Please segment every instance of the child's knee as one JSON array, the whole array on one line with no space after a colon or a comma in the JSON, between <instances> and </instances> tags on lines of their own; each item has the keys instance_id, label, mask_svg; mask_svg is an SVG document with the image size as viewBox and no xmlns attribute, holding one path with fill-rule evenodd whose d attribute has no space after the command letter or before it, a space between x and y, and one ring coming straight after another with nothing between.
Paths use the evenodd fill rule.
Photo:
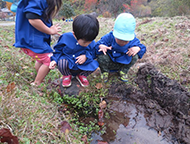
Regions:
<instances>
[{"instance_id":1,"label":"child's knee","mask_svg":"<svg viewBox=\"0 0 190 144\"><path fill-rule=\"evenodd\" d=\"M99 55L97 59L98 62L101 63L107 63L110 59L108 55Z\"/></svg>"}]
</instances>

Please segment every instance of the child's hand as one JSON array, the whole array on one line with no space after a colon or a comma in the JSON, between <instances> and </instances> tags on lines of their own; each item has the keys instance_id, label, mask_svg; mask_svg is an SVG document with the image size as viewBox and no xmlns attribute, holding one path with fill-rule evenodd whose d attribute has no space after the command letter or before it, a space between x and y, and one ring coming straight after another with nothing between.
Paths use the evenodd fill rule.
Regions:
<instances>
[{"instance_id":1,"label":"child's hand","mask_svg":"<svg viewBox=\"0 0 190 144\"><path fill-rule=\"evenodd\" d=\"M128 56L135 56L140 50L141 49L137 46L129 48L127 52L125 53L128 54Z\"/></svg>"},{"instance_id":2,"label":"child's hand","mask_svg":"<svg viewBox=\"0 0 190 144\"><path fill-rule=\"evenodd\" d=\"M59 32L61 32L61 26L60 28L59 24L55 24L57 25L53 25L50 27L51 35L55 35L54 34L60 35Z\"/></svg>"},{"instance_id":3,"label":"child's hand","mask_svg":"<svg viewBox=\"0 0 190 144\"><path fill-rule=\"evenodd\" d=\"M99 46L99 51L98 49L99 53L101 50L104 54L105 56L107 51L107 50L111 50L112 48L112 46L108 47L108 46L102 44L100 45Z\"/></svg>"},{"instance_id":4,"label":"child's hand","mask_svg":"<svg viewBox=\"0 0 190 144\"><path fill-rule=\"evenodd\" d=\"M56 62L55 61L51 61L49 67L49 69L54 69L56 65Z\"/></svg>"},{"instance_id":5,"label":"child's hand","mask_svg":"<svg viewBox=\"0 0 190 144\"><path fill-rule=\"evenodd\" d=\"M86 55L81 55L76 58L78 60L74 63L82 64L86 61L87 57L86 59Z\"/></svg>"}]
</instances>

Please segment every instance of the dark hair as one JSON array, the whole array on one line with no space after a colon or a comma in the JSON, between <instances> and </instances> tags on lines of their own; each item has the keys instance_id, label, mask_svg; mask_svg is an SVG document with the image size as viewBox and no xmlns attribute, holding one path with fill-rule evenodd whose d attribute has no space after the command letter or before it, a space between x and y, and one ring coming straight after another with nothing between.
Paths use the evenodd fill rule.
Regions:
<instances>
[{"instance_id":1,"label":"dark hair","mask_svg":"<svg viewBox=\"0 0 190 144\"><path fill-rule=\"evenodd\" d=\"M46 16L45 20L47 20L51 19L57 14L60 9L62 5L62 0L47 0L48 7L47 8L45 14L46 12Z\"/></svg>"},{"instance_id":2,"label":"dark hair","mask_svg":"<svg viewBox=\"0 0 190 144\"><path fill-rule=\"evenodd\" d=\"M86 41L91 41L95 39L99 32L99 23L95 16L93 16L89 14L83 14L81 15L80 15L76 17L75 18L73 22L73 31L77 39L77 40L82 39Z\"/></svg>"}]
</instances>

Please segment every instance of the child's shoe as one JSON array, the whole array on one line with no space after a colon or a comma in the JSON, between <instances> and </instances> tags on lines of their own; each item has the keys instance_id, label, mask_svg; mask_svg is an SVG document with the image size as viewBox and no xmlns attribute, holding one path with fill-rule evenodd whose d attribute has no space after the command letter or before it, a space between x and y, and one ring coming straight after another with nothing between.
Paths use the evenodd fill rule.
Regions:
<instances>
[{"instance_id":1,"label":"child's shoe","mask_svg":"<svg viewBox=\"0 0 190 144\"><path fill-rule=\"evenodd\" d=\"M104 82L104 83L108 82L108 78L109 74L108 72L103 72L103 75L102 73L101 77Z\"/></svg>"},{"instance_id":2,"label":"child's shoe","mask_svg":"<svg viewBox=\"0 0 190 144\"><path fill-rule=\"evenodd\" d=\"M62 79L62 85L63 87L67 87L71 86L71 80L72 76L70 75L66 76L63 76Z\"/></svg>"},{"instance_id":3,"label":"child's shoe","mask_svg":"<svg viewBox=\"0 0 190 144\"><path fill-rule=\"evenodd\" d=\"M89 83L86 76L78 75L77 74L76 78L80 83L82 87L86 87L90 84Z\"/></svg>"},{"instance_id":4,"label":"child's shoe","mask_svg":"<svg viewBox=\"0 0 190 144\"><path fill-rule=\"evenodd\" d=\"M122 71L120 71L120 77L121 75L120 79L125 82L129 81L128 80L128 75Z\"/></svg>"}]
</instances>

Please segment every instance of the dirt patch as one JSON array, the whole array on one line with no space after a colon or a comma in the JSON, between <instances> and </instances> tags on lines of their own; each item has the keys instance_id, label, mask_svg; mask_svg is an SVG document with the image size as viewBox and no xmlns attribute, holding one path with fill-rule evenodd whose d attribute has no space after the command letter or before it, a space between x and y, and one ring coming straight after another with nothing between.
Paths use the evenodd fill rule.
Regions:
<instances>
[{"instance_id":1,"label":"dirt patch","mask_svg":"<svg viewBox=\"0 0 190 144\"><path fill-rule=\"evenodd\" d=\"M137 75L136 83L137 83L140 89L138 90L129 85L125 85L121 83L113 83L110 89L110 95L117 97L123 97L123 100L131 101L135 103L144 107L144 111L147 115L147 125L154 129L158 131L158 133L164 132L166 138L173 143L177 142L180 143L190 143L190 93L182 86L176 81L168 78L158 71L152 64L147 64L139 68Z\"/></svg>"},{"instance_id":2,"label":"dirt patch","mask_svg":"<svg viewBox=\"0 0 190 144\"><path fill-rule=\"evenodd\" d=\"M142 105L144 101L148 112L153 114L151 118L152 122L151 121L147 122L154 127L158 127L167 134L170 134L181 143L189 143L190 141L190 93L182 86L176 81L168 78L162 74L157 70L156 70L154 66L150 64L146 64L140 68L137 74L137 82L140 88L143 90L145 99L138 102ZM153 101L154 106L151 106L151 101ZM154 121L156 122L154 124L153 121ZM164 122L159 122L159 121L163 121ZM149 101L147 104L147 100Z\"/></svg>"}]
</instances>

